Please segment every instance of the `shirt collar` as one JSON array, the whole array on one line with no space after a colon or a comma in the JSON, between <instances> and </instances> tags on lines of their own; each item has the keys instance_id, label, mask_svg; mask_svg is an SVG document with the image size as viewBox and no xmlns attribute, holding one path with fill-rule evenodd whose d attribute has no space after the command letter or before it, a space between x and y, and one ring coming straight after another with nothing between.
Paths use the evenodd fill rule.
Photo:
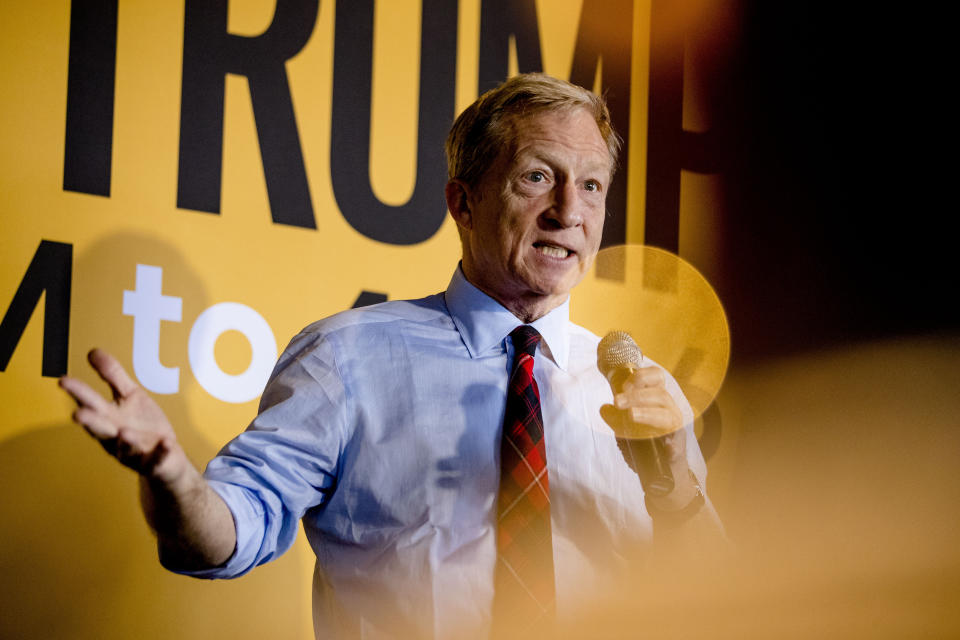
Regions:
<instances>
[{"instance_id":1,"label":"shirt collar","mask_svg":"<svg viewBox=\"0 0 960 640\"><path fill-rule=\"evenodd\" d=\"M459 265L445 293L446 306L472 359L494 349L500 349L505 339L513 329L523 323L498 302L467 281ZM531 324L542 336L541 351L549 357L563 370L567 368L569 349L569 338L567 327L569 316L569 296L565 302Z\"/></svg>"}]
</instances>

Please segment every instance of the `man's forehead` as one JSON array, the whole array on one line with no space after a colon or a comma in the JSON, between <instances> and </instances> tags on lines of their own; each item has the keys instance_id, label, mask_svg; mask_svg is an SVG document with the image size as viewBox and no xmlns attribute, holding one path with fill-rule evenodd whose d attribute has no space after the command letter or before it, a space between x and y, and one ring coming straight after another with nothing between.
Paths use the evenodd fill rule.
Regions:
<instances>
[{"instance_id":1,"label":"man's forehead","mask_svg":"<svg viewBox=\"0 0 960 640\"><path fill-rule=\"evenodd\" d=\"M606 148L606 143L592 112L581 106L567 106L557 108L545 109L513 115L507 121L508 129L515 139L517 134L534 130L539 130L563 133L577 129L595 134L598 141Z\"/></svg>"},{"instance_id":2,"label":"man's forehead","mask_svg":"<svg viewBox=\"0 0 960 640\"><path fill-rule=\"evenodd\" d=\"M613 162L609 149L591 112L582 107L574 106L557 109L547 109L512 116L507 124L509 134L506 138L507 143L500 151L500 158L516 159L526 154L541 156L549 160L551 146L569 147L585 152L583 159L590 168L604 168L612 172ZM588 162L592 151L596 151L596 162ZM582 116L577 123L571 121L578 116Z\"/></svg>"},{"instance_id":3,"label":"man's forehead","mask_svg":"<svg viewBox=\"0 0 960 640\"><path fill-rule=\"evenodd\" d=\"M589 120L596 129L598 136L600 132L590 111L579 105L548 107L509 115L503 121L508 131L514 134L531 129L557 129L561 128L572 119L579 116L585 121Z\"/></svg>"}]
</instances>

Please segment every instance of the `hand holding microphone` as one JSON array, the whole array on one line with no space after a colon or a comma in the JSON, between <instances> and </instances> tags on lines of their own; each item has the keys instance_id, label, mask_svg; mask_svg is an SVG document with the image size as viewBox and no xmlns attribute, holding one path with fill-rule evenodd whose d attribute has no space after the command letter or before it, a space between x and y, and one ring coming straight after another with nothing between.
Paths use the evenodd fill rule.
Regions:
<instances>
[{"instance_id":1,"label":"hand holding microphone","mask_svg":"<svg viewBox=\"0 0 960 640\"><path fill-rule=\"evenodd\" d=\"M653 496L661 497L670 494L675 485L671 466L679 460L685 468L686 440L681 411L666 388L664 374L657 366L641 367L642 353L630 335L620 331L608 333L598 346L598 367L611 385L614 395L615 406L606 405L602 410L603 417L614 430L628 463L638 474L645 491Z\"/></svg>"}]
</instances>

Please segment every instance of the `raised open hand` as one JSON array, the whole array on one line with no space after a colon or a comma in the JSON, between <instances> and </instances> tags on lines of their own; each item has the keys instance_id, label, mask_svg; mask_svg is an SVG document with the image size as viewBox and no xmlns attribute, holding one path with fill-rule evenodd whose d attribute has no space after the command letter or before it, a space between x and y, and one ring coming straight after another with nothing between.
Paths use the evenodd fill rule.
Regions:
<instances>
[{"instance_id":1,"label":"raised open hand","mask_svg":"<svg viewBox=\"0 0 960 640\"><path fill-rule=\"evenodd\" d=\"M79 406L72 415L108 452L126 466L138 472L143 479L141 496L145 516L158 535L161 561L168 568L195 569L217 566L227 559L235 547L236 540L233 517L226 504L209 486L185 455L165 414L143 389L133 381L116 359L101 349L94 349L88 355L89 362L112 390L113 400L109 400L80 380L66 376L60 379L60 386L74 398Z\"/></svg>"},{"instance_id":2,"label":"raised open hand","mask_svg":"<svg viewBox=\"0 0 960 640\"><path fill-rule=\"evenodd\" d=\"M60 386L75 399L78 405L72 418L84 427L106 450L123 464L148 479L171 485L177 482L191 466L177 440L173 429L163 412L146 391L134 382L116 359L103 350L95 349L88 354L88 361L112 390L113 400L109 400L80 380L66 376L60 379Z\"/></svg>"}]
</instances>

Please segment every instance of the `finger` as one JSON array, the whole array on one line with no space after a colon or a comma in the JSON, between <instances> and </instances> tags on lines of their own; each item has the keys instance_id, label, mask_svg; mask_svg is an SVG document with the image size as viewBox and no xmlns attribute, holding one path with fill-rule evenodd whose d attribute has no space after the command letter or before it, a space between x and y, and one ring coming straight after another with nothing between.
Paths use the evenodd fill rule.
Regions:
<instances>
[{"instance_id":1,"label":"finger","mask_svg":"<svg viewBox=\"0 0 960 640\"><path fill-rule=\"evenodd\" d=\"M625 411L620 410L609 404L601 406L600 411L602 419L610 426L618 438L638 439L655 438L663 435L664 431L633 422Z\"/></svg>"},{"instance_id":2,"label":"finger","mask_svg":"<svg viewBox=\"0 0 960 640\"><path fill-rule=\"evenodd\" d=\"M636 407L631 410L631 418L636 422L650 426L665 432L670 432L678 429L683 425L679 413L668 408L658 407Z\"/></svg>"},{"instance_id":3,"label":"finger","mask_svg":"<svg viewBox=\"0 0 960 640\"><path fill-rule=\"evenodd\" d=\"M101 349L92 349L87 356L90 363L104 381L112 388L115 399L127 396L139 387L130 377L119 362L112 355Z\"/></svg>"},{"instance_id":4,"label":"finger","mask_svg":"<svg viewBox=\"0 0 960 640\"><path fill-rule=\"evenodd\" d=\"M62 376L58 382L59 386L67 392L79 405L88 407L100 412L106 412L110 404L110 402L84 382L68 376Z\"/></svg>"},{"instance_id":5,"label":"finger","mask_svg":"<svg viewBox=\"0 0 960 640\"><path fill-rule=\"evenodd\" d=\"M84 427L91 435L101 441L117 437L118 430L117 426L110 418L108 414L86 407L80 407L73 413L73 420Z\"/></svg>"},{"instance_id":6,"label":"finger","mask_svg":"<svg viewBox=\"0 0 960 640\"><path fill-rule=\"evenodd\" d=\"M676 402L666 389L662 387L650 387L635 389L619 394L615 398L615 404L617 408L624 409L631 407L644 406L672 408L676 406Z\"/></svg>"},{"instance_id":7,"label":"finger","mask_svg":"<svg viewBox=\"0 0 960 640\"><path fill-rule=\"evenodd\" d=\"M628 391L632 389L636 389L657 386L663 386L665 383L665 377L663 371L656 367L643 367L635 370L628 379L623 387L624 391Z\"/></svg>"}]
</instances>

